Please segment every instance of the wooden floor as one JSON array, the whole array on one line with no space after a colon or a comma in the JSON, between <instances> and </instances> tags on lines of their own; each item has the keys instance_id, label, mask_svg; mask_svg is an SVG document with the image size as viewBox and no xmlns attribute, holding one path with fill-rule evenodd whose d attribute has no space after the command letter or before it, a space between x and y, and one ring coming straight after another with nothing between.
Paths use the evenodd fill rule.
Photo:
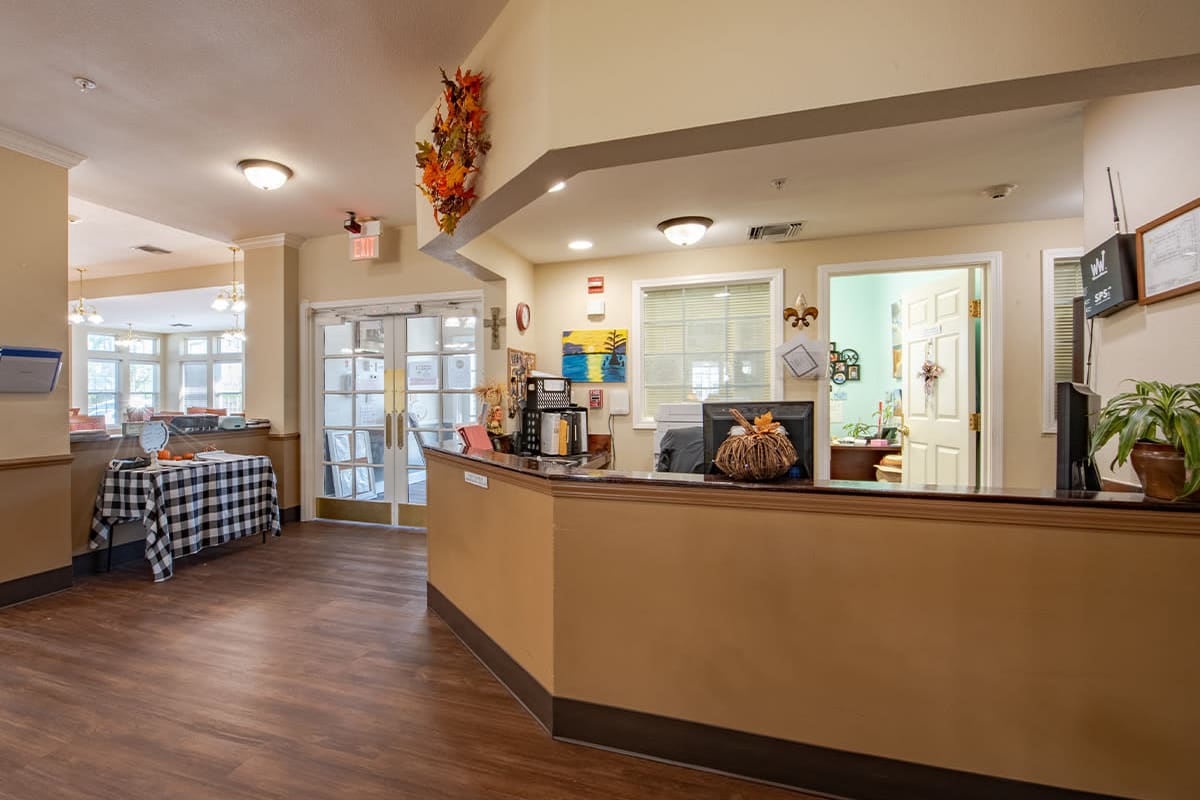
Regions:
<instances>
[{"instance_id":1,"label":"wooden floor","mask_svg":"<svg viewBox=\"0 0 1200 800\"><path fill-rule=\"evenodd\" d=\"M126 800L190 800L436 798L614 799L802 798L798 793L552 740L425 606L425 541L422 535L380 528L308 523L287 526L281 539L247 540L177 562L175 579L154 585L144 563L85 579L61 594L0 610L0 798L4 800L103 798Z\"/></svg>"}]
</instances>

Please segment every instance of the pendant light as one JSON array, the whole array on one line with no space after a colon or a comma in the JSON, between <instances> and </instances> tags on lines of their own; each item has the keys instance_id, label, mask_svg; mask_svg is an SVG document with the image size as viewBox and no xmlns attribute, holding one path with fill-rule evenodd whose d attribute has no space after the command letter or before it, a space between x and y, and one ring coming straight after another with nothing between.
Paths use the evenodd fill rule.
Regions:
<instances>
[{"instance_id":1,"label":"pendant light","mask_svg":"<svg viewBox=\"0 0 1200 800\"><path fill-rule=\"evenodd\" d=\"M127 332L115 340L115 346L121 350L130 350L138 340L133 333L132 323L127 323L128 327Z\"/></svg>"},{"instance_id":2,"label":"pendant light","mask_svg":"<svg viewBox=\"0 0 1200 800\"><path fill-rule=\"evenodd\" d=\"M245 343L247 338L245 330L241 323L240 316L235 314L234 327L226 330L222 334L222 339L227 342L233 343L234 342Z\"/></svg>"},{"instance_id":3,"label":"pendant light","mask_svg":"<svg viewBox=\"0 0 1200 800\"><path fill-rule=\"evenodd\" d=\"M213 309L220 312L231 311L235 314L242 314L246 308L246 302L244 288L237 280L237 255L239 248L235 246L229 246L232 256L232 265L233 279L229 289L223 289L211 303Z\"/></svg>"},{"instance_id":4,"label":"pendant light","mask_svg":"<svg viewBox=\"0 0 1200 800\"><path fill-rule=\"evenodd\" d=\"M103 323L103 318L97 311L94 306L86 303L83 290L83 276L86 271L85 268L75 268L79 275L79 295L75 304L71 307L68 317L70 324L81 324L85 322L97 325Z\"/></svg>"}]
</instances>

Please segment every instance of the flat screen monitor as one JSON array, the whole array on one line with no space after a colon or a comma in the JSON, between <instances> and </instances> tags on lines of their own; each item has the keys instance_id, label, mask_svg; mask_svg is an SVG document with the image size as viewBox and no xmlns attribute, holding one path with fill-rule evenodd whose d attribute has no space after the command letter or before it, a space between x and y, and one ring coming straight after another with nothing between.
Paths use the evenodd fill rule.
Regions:
<instances>
[{"instance_id":1,"label":"flat screen monitor","mask_svg":"<svg viewBox=\"0 0 1200 800\"><path fill-rule=\"evenodd\" d=\"M717 450L728 436L730 429L738 424L730 413L731 408L736 409L749 421L770 411L774 420L781 423L798 454L798 461L787 474L787 478L812 479L813 473L814 406L812 401L723 401L702 403L702 422L704 441L704 457L705 471L712 471L712 462Z\"/></svg>"},{"instance_id":2,"label":"flat screen monitor","mask_svg":"<svg viewBox=\"0 0 1200 800\"><path fill-rule=\"evenodd\" d=\"M1090 456L1090 441L1096 417L1100 406L1100 397L1083 384L1064 381L1058 383L1056 389L1057 411L1057 440L1056 487L1061 490L1084 490L1099 491L1101 487L1098 471Z\"/></svg>"}]
</instances>

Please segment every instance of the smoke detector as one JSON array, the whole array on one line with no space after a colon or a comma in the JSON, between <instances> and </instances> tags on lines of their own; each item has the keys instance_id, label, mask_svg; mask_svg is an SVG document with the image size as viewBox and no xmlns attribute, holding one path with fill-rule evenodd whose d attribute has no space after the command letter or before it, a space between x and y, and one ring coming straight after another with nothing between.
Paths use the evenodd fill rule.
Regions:
<instances>
[{"instance_id":1,"label":"smoke detector","mask_svg":"<svg viewBox=\"0 0 1200 800\"><path fill-rule=\"evenodd\" d=\"M982 194L994 200L1006 198L1017 188L1017 184L1010 184L1007 183L994 185L982 190Z\"/></svg>"},{"instance_id":2,"label":"smoke detector","mask_svg":"<svg viewBox=\"0 0 1200 800\"><path fill-rule=\"evenodd\" d=\"M749 228L747 238L751 241L786 241L794 238L802 232L805 222L802 220L793 222L757 225Z\"/></svg>"}]
</instances>

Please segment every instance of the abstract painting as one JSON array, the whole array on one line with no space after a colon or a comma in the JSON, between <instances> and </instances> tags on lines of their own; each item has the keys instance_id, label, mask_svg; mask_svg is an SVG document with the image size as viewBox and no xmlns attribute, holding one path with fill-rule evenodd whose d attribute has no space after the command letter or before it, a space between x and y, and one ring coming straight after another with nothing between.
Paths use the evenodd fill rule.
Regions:
<instances>
[{"instance_id":1,"label":"abstract painting","mask_svg":"<svg viewBox=\"0 0 1200 800\"><path fill-rule=\"evenodd\" d=\"M574 330L564 331L562 337L562 374L574 382L605 382L626 383L626 360L628 333L627 329L608 329L604 330Z\"/></svg>"}]
</instances>

